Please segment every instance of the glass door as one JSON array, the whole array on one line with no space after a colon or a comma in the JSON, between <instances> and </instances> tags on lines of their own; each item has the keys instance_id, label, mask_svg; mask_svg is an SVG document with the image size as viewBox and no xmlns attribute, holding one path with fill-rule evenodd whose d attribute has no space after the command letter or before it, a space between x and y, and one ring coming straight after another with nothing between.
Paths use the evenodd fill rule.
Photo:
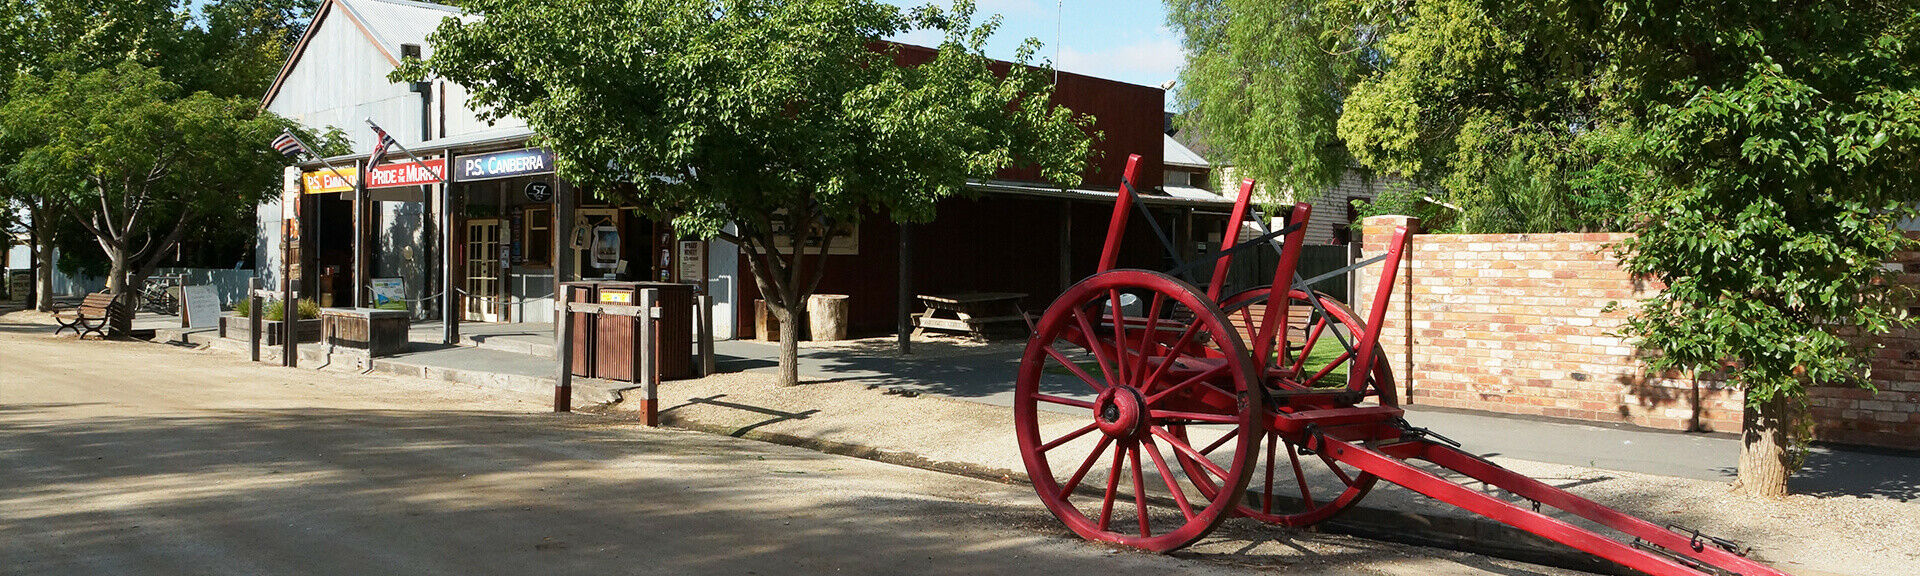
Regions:
<instances>
[{"instance_id":1,"label":"glass door","mask_svg":"<svg viewBox=\"0 0 1920 576\"><path fill-rule=\"evenodd\" d=\"M465 290L467 295L464 317L466 321L487 322L501 322L503 309L501 267L501 222L497 219L476 219L467 221L466 236Z\"/></svg>"}]
</instances>

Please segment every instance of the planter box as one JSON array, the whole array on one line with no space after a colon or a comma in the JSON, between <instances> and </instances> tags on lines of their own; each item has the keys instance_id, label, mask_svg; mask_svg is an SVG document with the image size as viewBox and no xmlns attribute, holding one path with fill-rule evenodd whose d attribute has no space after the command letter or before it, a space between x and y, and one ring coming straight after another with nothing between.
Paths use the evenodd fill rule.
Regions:
<instances>
[{"instance_id":1,"label":"planter box","mask_svg":"<svg viewBox=\"0 0 1920 576\"><path fill-rule=\"evenodd\" d=\"M249 340L250 319L230 314L221 316L220 331L221 337L245 341ZM301 319L297 325L297 342L307 343L320 341L322 332L322 320L316 319ZM282 321L263 320L261 324L264 335L262 346L281 346L284 330L281 326Z\"/></svg>"}]
</instances>

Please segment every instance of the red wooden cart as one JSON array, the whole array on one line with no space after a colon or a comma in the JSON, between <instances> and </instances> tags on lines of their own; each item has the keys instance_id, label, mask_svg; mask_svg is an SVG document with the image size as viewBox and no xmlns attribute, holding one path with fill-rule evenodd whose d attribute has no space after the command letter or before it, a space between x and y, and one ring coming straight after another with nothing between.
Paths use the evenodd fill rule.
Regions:
<instances>
[{"instance_id":1,"label":"red wooden cart","mask_svg":"<svg viewBox=\"0 0 1920 576\"><path fill-rule=\"evenodd\" d=\"M1779 575L1784 573L1746 558L1736 544L1690 530L1658 526L1505 469L1434 433L1408 424L1395 396L1392 371L1376 343L1407 239L1405 228L1394 230L1367 319L1361 319L1339 301L1301 286L1295 273L1310 207L1295 204L1285 227L1256 241L1278 238L1283 247L1270 285L1223 295L1228 262L1239 249L1238 226L1248 215L1252 183L1243 183L1206 290L1162 272L1114 268L1130 212L1138 155L1127 166L1097 272L1070 288L1048 307L1025 351L1018 375L1015 404L1017 436L1029 476L1043 503L1082 537L1163 552L1189 545L1235 515L1288 526L1312 526L1354 505L1381 479L1645 573L1661 576L1712 574ZM1419 460L1506 491L1513 501L1459 483L1408 461ZM1578 524L1539 512L1544 505L1585 520Z\"/></svg>"}]
</instances>

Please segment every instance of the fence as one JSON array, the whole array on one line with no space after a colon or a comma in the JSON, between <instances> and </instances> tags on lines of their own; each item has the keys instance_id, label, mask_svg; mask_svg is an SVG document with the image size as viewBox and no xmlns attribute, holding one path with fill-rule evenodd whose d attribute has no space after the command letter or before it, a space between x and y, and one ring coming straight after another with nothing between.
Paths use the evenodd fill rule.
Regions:
<instances>
[{"instance_id":1,"label":"fence","mask_svg":"<svg viewBox=\"0 0 1920 576\"><path fill-rule=\"evenodd\" d=\"M170 268L158 268L152 276L182 276L182 285L209 285L214 287L219 296L223 310L229 309L246 299L249 287L248 283L254 276L254 270L240 269Z\"/></svg>"},{"instance_id":2,"label":"fence","mask_svg":"<svg viewBox=\"0 0 1920 576\"><path fill-rule=\"evenodd\" d=\"M1612 256L1608 246L1629 236L1625 234L1513 234L1505 235L1414 235L1392 298L1381 344L1392 364L1403 399L1414 404L1606 422L1621 422L1671 430L1739 431L1741 424L1743 394L1715 380L1674 373L1648 375L1641 351L1617 334L1637 302L1663 289L1657 282L1631 277ZM1819 440L1902 448L1920 448L1920 336L1910 332L1881 339L1886 348L1873 360L1875 391L1838 386L1813 388L1810 399ZM1416 219L1393 216L1367 219L1363 257L1381 253L1395 224L1418 228ZM1353 302L1361 308L1369 306L1379 270L1369 268L1356 279L1361 296ZM1903 260L1920 260L1918 253Z\"/></svg>"}]
</instances>

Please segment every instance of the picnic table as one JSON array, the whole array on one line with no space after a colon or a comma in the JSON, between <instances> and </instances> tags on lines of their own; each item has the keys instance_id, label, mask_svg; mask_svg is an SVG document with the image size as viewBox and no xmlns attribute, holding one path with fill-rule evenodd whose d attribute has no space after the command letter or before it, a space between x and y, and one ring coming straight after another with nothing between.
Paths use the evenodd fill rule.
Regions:
<instances>
[{"instance_id":1,"label":"picnic table","mask_svg":"<svg viewBox=\"0 0 1920 576\"><path fill-rule=\"evenodd\" d=\"M1002 333L1015 333L1025 337L1028 317L1019 307L1019 302L1027 294L1006 292L983 292L949 294L917 295L924 308L922 312L914 315L915 337L919 337L928 329L952 331L970 334L977 339L985 340Z\"/></svg>"}]
</instances>

